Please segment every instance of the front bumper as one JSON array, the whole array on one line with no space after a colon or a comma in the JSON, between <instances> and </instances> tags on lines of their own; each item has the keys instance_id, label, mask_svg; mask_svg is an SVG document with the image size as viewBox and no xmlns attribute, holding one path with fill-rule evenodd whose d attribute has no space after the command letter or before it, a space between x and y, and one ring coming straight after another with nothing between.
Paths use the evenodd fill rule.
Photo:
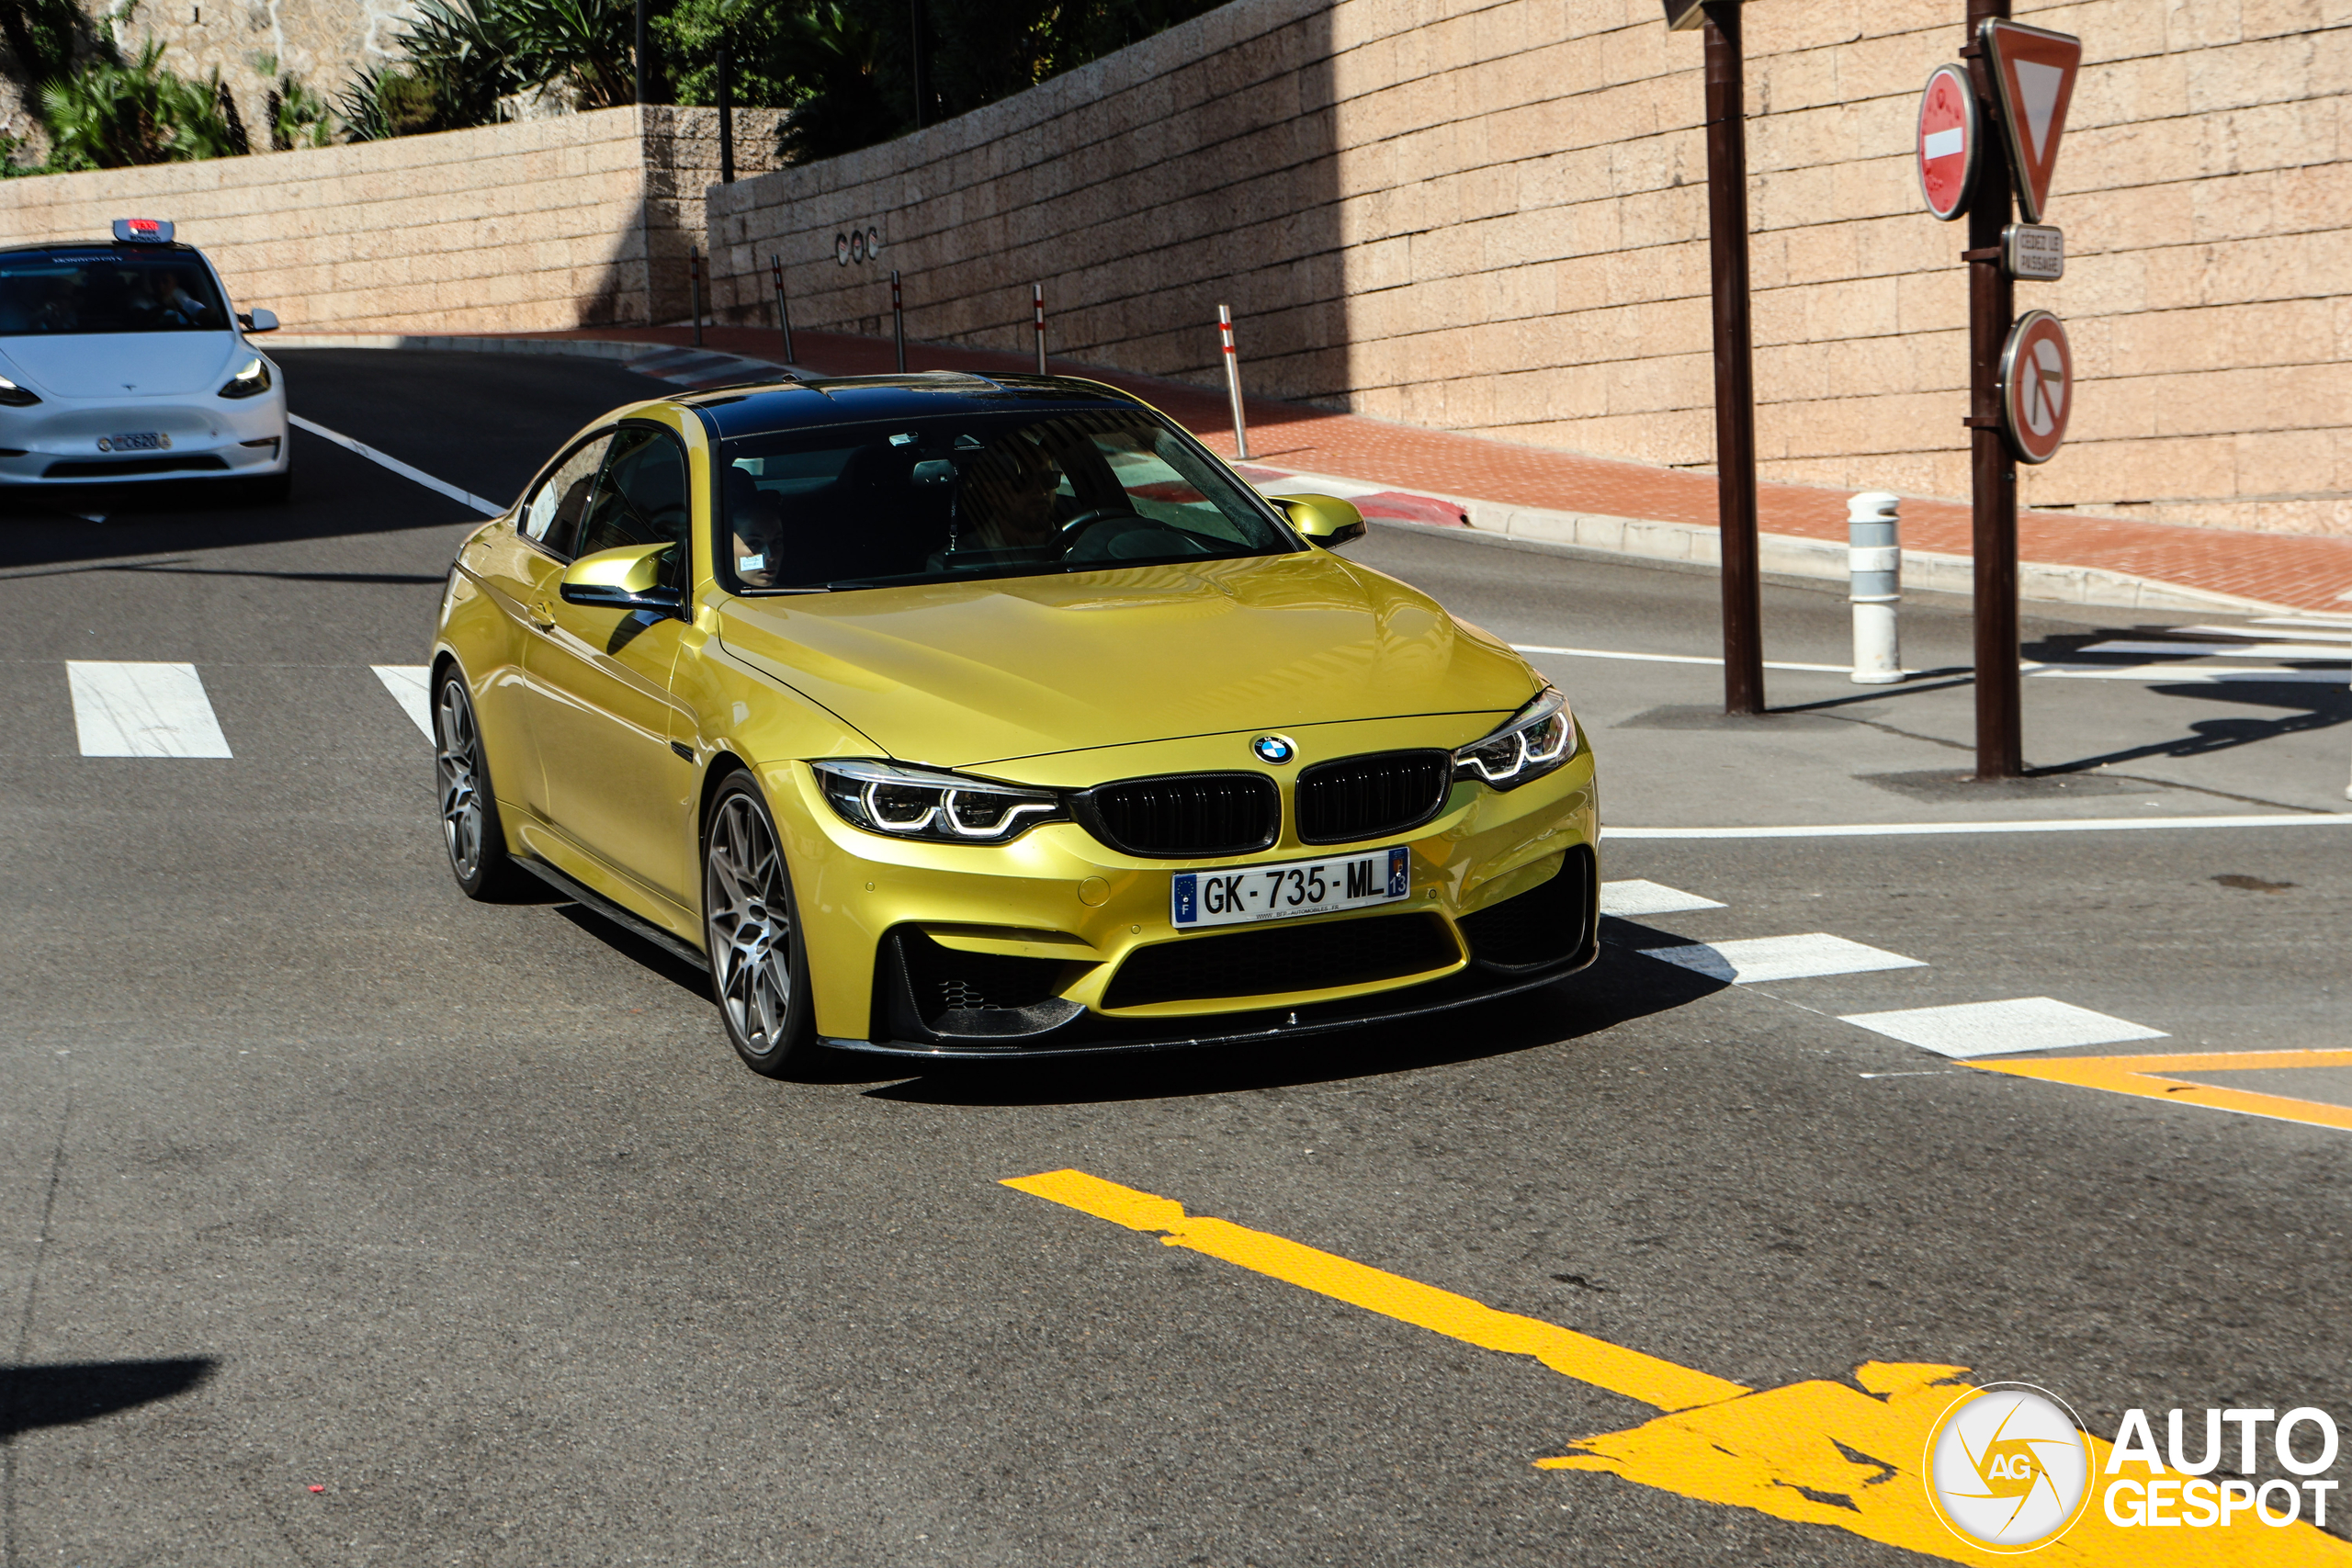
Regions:
<instances>
[{"instance_id":1,"label":"front bumper","mask_svg":"<svg viewBox=\"0 0 2352 1568\"><path fill-rule=\"evenodd\" d=\"M1049 824L1000 848L910 843L861 831L834 818L804 765L775 770L766 782L802 841L789 845L820 1036L840 1049L907 1057L1003 1059L1092 1052L1139 1052L1303 1035L1451 1008L1547 984L1590 963L1597 950L1597 810L1590 753L1580 747L1577 758L1553 775L1508 793L1459 783L1435 820L1405 833L1341 847L1301 845L1289 836L1260 853L1200 863L1128 859L1071 824ZM1407 899L1341 913L1195 931L1172 925L1169 893L1173 874L1271 864L1403 844L1411 857Z\"/></svg>"},{"instance_id":2,"label":"front bumper","mask_svg":"<svg viewBox=\"0 0 2352 1568\"><path fill-rule=\"evenodd\" d=\"M108 400L53 399L25 408L0 406L0 487L76 487L270 475L284 472L291 459L285 393L281 384L250 399L232 400L208 394ZM167 449L100 450L120 434L159 433L170 441Z\"/></svg>"}]
</instances>

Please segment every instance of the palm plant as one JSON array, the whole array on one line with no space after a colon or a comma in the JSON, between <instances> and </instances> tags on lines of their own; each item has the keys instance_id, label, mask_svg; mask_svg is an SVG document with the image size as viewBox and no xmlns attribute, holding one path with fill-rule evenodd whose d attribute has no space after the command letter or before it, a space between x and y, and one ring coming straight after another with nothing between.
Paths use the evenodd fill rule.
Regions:
<instances>
[{"instance_id":1,"label":"palm plant","mask_svg":"<svg viewBox=\"0 0 2352 1568\"><path fill-rule=\"evenodd\" d=\"M150 38L131 62L102 58L41 86L40 113L51 140L50 169L60 172L227 156L236 149L211 86L184 80L163 65L164 43Z\"/></svg>"}]
</instances>

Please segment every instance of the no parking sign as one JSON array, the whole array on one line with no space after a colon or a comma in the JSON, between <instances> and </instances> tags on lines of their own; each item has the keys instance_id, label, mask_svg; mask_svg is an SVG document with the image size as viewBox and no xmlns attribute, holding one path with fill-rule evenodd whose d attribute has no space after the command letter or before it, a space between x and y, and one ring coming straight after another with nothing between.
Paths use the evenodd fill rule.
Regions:
<instances>
[{"instance_id":1,"label":"no parking sign","mask_svg":"<svg viewBox=\"0 0 2352 1568\"><path fill-rule=\"evenodd\" d=\"M2006 428L2016 455L2025 463L2040 465L2054 457L2064 440L2074 385L2070 344L2061 321L2047 310L2033 310L2019 320L2010 336L2001 361L2001 402Z\"/></svg>"}]
</instances>

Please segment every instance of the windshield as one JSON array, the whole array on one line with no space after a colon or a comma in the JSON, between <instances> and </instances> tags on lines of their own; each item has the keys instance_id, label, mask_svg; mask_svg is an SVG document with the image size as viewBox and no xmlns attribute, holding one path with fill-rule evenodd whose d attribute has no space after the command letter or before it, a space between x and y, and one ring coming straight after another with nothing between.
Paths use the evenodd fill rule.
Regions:
<instances>
[{"instance_id":1,"label":"windshield","mask_svg":"<svg viewBox=\"0 0 2352 1568\"><path fill-rule=\"evenodd\" d=\"M1090 410L1056 415L993 413L798 431L732 440L721 446L719 580L733 592L838 589L1062 572L1287 552L1300 547L1291 534L1190 438L1140 408Z\"/></svg>"},{"instance_id":2,"label":"windshield","mask_svg":"<svg viewBox=\"0 0 2352 1568\"><path fill-rule=\"evenodd\" d=\"M230 321L209 270L193 253L166 251L146 253L126 251L0 254L0 335L81 334L227 330Z\"/></svg>"}]
</instances>

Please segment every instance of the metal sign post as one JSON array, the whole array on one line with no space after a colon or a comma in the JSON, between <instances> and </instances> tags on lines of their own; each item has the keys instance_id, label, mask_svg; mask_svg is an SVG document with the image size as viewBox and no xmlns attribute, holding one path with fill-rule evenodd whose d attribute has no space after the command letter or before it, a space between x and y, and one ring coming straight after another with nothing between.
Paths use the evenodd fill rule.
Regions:
<instances>
[{"instance_id":1,"label":"metal sign post","mask_svg":"<svg viewBox=\"0 0 2352 1568\"><path fill-rule=\"evenodd\" d=\"M907 370L907 366L900 275L899 269L892 269L890 276L890 294L897 371L902 374Z\"/></svg>"},{"instance_id":2,"label":"metal sign post","mask_svg":"<svg viewBox=\"0 0 2352 1568\"><path fill-rule=\"evenodd\" d=\"M778 323L781 331L786 364L797 363L794 347L782 266L779 254L772 254L771 265Z\"/></svg>"},{"instance_id":3,"label":"metal sign post","mask_svg":"<svg viewBox=\"0 0 2352 1568\"><path fill-rule=\"evenodd\" d=\"M704 344L702 293L702 261L697 247L690 245L689 255L690 285L690 305L694 344L698 347Z\"/></svg>"},{"instance_id":4,"label":"metal sign post","mask_svg":"<svg viewBox=\"0 0 2352 1568\"><path fill-rule=\"evenodd\" d=\"M1666 0L1667 20L1671 30L1703 26L1719 520L1726 713L1754 715L1765 712L1756 475L1743 59L1740 0Z\"/></svg>"},{"instance_id":5,"label":"metal sign post","mask_svg":"<svg viewBox=\"0 0 2352 1568\"><path fill-rule=\"evenodd\" d=\"M723 35L717 51L717 92L721 183L734 183L735 175L732 125L733 114L733 80L731 46Z\"/></svg>"},{"instance_id":6,"label":"metal sign post","mask_svg":"<svg viewBox=\"0 0 2352 1568\"><path fill-rule=\"evenodd\" d=\"M2021 706L2018 632L2016 466L2002 427L2000 367L2014 313L2014 283L2001 265L2002 234L2011 220L2014 179L2007 140L1988 135L1978 151L1978 175L1968 209L1972 432L1974 678L1978 778L2015 778L2022 773ZM2010 0L1969 0L1967 48L1973 86L1981 103L1994 101L1995 85L1976 41L1983 22L2008 17Z\"/></svg>"}]
</instances>

